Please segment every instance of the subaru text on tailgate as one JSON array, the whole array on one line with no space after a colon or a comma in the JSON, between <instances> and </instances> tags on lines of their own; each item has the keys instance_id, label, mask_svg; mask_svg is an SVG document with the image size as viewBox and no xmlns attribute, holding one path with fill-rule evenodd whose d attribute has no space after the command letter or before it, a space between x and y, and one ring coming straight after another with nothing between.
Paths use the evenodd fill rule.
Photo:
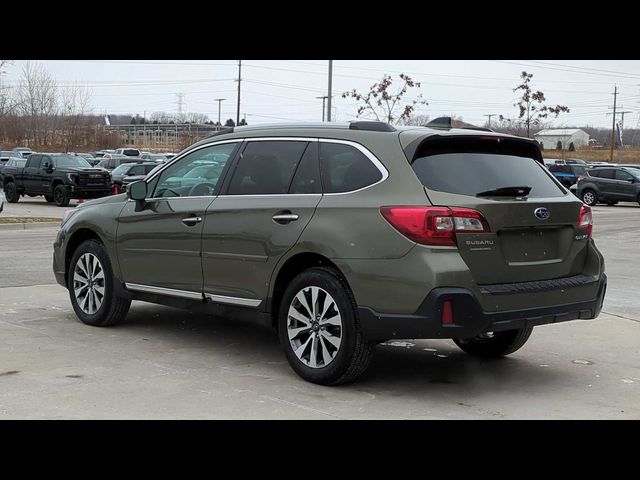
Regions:
<instances>
[{"instance_id":1,"label":"subaru text on tailgate","mask_svg":"<svg viewBox=\"0 0 640 480\"><path fill-rule=\"evenodd\" d=\"M370 364L376 344L390 339L451 338L464 352L485 357L504 356L521 348L536 325L598 317L607 287L603 258L593 241L591 209L570 193L545 169L539 147L534 141L478 129L452 129L449 120L440 119L425 127L396 128L377 122L270 125L242 127L207 138L185 150L142 181L131 183L126 194L86 202L66 215L54 245L54 272L58 282L68 288L74 310L82 322L96 326L114 325L126 317L132 299L206 310L215 314L244 313L270 322L277 330L289 364L303 379L320 384L341 384L358 378Z\"/></svg>"}]
</instances>

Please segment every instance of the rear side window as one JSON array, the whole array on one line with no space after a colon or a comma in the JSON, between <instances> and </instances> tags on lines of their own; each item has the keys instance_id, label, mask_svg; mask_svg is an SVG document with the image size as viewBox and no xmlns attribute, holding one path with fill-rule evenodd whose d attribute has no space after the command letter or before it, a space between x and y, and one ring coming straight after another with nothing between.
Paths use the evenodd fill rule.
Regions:
<instances>
[{"instance_id":1,"label":"rear side window","mask_svg":"<svg viewBox=\"0 0 640 480\"><path fill-rule=\"evenodd\" d=\"M600 169L593 169L587 171L588 175L592 177L600 177L600 173L601 173Z\"/></svg>"},{"instance_id":2,"label":"rear side window","mask_svg":"<svg viewBox=\"0 0 640 480\"><path fill-rule=\"evenodd\" d=\"M334 143L326 143L320 142L321 175L324 193L340 193L358 190L378 182L383 178L381 171L361 151L350 145Z\"/></svg>"},{"instance_id":3,"label":"rear side window","mask_svg":"<svg viewBox=\"0 0 640 480\"><path fill-rule=\"evenodd\" d=\"M309 194L322 193L318 156L318 142L309 143L293 177L289 191L290 194Z\"/></svg>"},{"instance_id":4,"label":"rear side window","mask_svg":"<svg viewBox=\"0 0 640 480\"><path fill-rule=\"evenodd\" d=\"M598 169L598 177L601 178L610 179L614 179L615 177L615 170L613 169Z\"/></svg>"},{"instance_id":5,"label":"rear side window","mask_svg":"<svg viewBox=\"0 0 640 480\"><path fill-rule=\"evenodd\" d=\"M233 175L228 191L228 195L287 194L291 181L297 166L307 146L307 141L256 141L249 143L243 152Z\"/></svg>"},{"instance_id":6,"label":"rear side window","mask_svg":"<svg viewBox=\"0 0 640 480\"><path fill-rule=\"evenodd\" d=\"M529 198L542 197L558 197L566 195L550 177L543 166L533 158L511 155L504 155L492 153L444 153L417 158L412 165L415 172L424 186L432 190L463 195L474 196L479 193L499 188L514 186L527 186L531 187Z\"/></svg>"}]
</instances>

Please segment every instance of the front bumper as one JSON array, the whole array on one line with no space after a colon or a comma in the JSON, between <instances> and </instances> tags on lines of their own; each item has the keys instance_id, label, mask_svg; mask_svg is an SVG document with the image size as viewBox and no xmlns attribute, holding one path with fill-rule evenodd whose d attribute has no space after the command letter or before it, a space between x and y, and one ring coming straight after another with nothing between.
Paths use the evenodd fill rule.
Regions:
<instances>
[{"instance_id":1,"label":"front bumper","mask_svg":"<svg viewBox=\"0 0 640 480\"><path fill-rule=\"evenodd\" d=\"M598 280L598 290L595 298L583 302L536 308L498 312L483 312L479 303L471 291L463 288L434 288L413 315L380 314L367 307L359 307L360 322L363 332L368 339L376 341L394 338L409 339L452 338L471 338L487 332L517 329L578 319L592 319L597 317L602 309L607 283L607 276L603 273ZM453 323L445 325L441 323L444 300L451 300L453 308Z\"/></svg>"}]
</instances>

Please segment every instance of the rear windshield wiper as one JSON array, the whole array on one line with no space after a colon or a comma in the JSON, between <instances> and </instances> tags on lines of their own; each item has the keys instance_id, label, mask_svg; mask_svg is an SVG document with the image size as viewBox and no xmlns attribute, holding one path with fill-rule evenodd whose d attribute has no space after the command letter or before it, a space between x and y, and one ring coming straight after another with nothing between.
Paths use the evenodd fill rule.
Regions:
<instances>
[{"instance_id":1,"label":"rear windshield wiper","mask_svg":"<svg viewBox=\"0 0 640 480\"><path fill-rule=\"evenodd\" d=\"M527 196L533 187L527 186L509 186L507 187L502 187L477 193L476 192L476 196L480 197L493 196L511 196L520 197Z\"/></svg>"}]
</instances>

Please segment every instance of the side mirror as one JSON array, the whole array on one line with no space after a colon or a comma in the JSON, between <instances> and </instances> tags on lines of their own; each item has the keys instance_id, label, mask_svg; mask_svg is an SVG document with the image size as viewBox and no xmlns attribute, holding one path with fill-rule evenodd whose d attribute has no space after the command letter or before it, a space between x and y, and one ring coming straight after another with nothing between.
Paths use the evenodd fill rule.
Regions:
<instances>
[{"instance_id":1,"label":"side mirror","mask_svg":"<svg viewBox=\"0 0 640 480\"><path fill-rule=\"evenodd\" d=\"M138 181L130 184L127 189L127 196L131 199L137 201L145 201L147 194L147 186L146 182L142 181Z\"/></svg>"}]
</instances>

